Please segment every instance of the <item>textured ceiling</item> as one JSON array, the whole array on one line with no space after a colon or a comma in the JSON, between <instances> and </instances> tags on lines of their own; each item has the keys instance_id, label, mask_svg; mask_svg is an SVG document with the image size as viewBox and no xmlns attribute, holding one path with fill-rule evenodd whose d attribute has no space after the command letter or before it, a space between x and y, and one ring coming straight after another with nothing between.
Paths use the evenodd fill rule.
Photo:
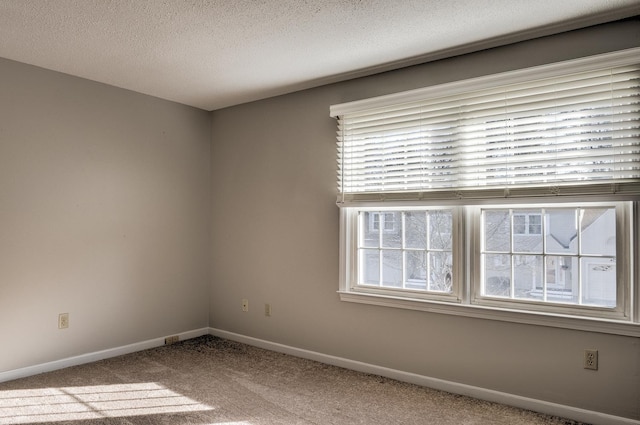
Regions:
<instances>
[{"instance_id":1,"label":"textured ceiling","mask_svg":"<svg viewBox=\"0 0 640 425\"><path fill-rule=\"evenodd\" d=\"M210 110L416 63L433 58L640 14L640 0L81 0L0 0L0 56L197 107Z\"/></svg>"}]
</instances>

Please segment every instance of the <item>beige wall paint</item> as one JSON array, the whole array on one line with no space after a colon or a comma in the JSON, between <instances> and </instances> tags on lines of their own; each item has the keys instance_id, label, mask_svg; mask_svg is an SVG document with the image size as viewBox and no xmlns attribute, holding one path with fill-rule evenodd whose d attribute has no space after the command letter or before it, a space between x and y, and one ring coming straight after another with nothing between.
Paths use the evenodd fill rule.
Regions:
<instances>
[{"instance_id":1,"label":"beige wall paint","mask_svg":"<svg viewBox=\"0 0 640 425\"><path fill-rule=\"evenodd\" d=\"M208 323L210 232L210 114L204 111L7 60L0 60L0 348L0 372L205 327ZM57 313L70 313L70 329L57 330Z\"/></svg>"},{"instance_id":2,"label":"beige wall paint","mask_svg":"<svg viewBox=\"0 0 640 425\"><path fill-rule=\"evenodd\" d=\"M633 19L495 49L220 110L213 113L212 177L213 211L213 250L210 325L219 329L336 356L494 390L640 420L640 345L637 338L484 320L340 302L336 292L338 288L338 209L335 205L335 121L329 118L329 105L456 80L637 46L640 42L640 21ZM584 348L597 348L600 353L600 370L595 372L582 369L582 355ZM250 312L241 312L241 298L250 300ZM272 304L272 317L264 317L264 303Z\"/></svg>"}]
</instances>

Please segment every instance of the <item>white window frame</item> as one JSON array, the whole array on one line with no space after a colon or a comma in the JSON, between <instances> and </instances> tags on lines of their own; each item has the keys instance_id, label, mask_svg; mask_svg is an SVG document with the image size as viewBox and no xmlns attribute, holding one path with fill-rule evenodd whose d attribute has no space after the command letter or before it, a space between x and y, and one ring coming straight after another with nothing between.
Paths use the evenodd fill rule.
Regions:
<instances>
[{"instance_id":1,"label":"white window frame","mask_svg":"<svg viewBox=\"0 0 640 425\"><path fill-rule=\"evenodd\" d=\"M617 270L619 306L613 309L583 306L535 304L532 308L526 301L504 301L480 296L480 279L473 280L473 276L479 276L479 257L472 254L480 242L478 228L480 221L473 218L480 208L475 205L454 210L454 216L458 217L454 230L453 269L452 294L409 292L387 288L373 288L357 286L357 214L363 207L340 208L340 280L338 293L341 301L491 320L495 320L630 336L640 337L640 290L637 277L640 272L640 266L637 257L640 241L637 229L640 222L640 202L635 201L622 204L617 214ZM526 204L506 204L515 207L531 207L532 203L542 201L538 199ZM363 208L379 210L389 208L389 204L375 207L368 205ZM554 203L558 199L544 199L545 202ZM615 204L600 198L608 205ZM597 316L589 315L589 312L597 312ZM398 205L403 211L409 208Z\"/></svg>"},{"instance_id":2,"label":"white window frame","mask_svg":"<svg viewBox=\"0 0 640 425\"><path fill-rule=\"evenodd\" d=\"M469 285L471 289L471 304L507 309L523 310L541 313L547 313L578 317L583 316L595 319L607 319L625 321L631 321L631 301L628 289L633 267L634 259L631 253L632 239L634 234L632 220L633 202L603 202L583 204L578 203L544 204L513 204L497 206L503 208L516 209L526 209L536 205L536 207L566 207L570 208L583 207L612 207L616 209L616 296L617 304L614 308L597 307L584 305L564 304L548 302L534 302L523 299L502 299L498 297L484 296L481 289L483 271L480 258L481 244L480 236L482 231L479 227L481 223L480 215L483 208L495 208L496 206L476 206L468 208L469 241L471 239L472 251L477 254L469 256L473 278L470 278Z\"/></svg>"},{"instance_id":3,"label":"white window frame","mask_svg":"<svg viewBox=\"0 0 640 425\"><path fill-rule=\"evenodd\" d=\"M340 207L340 277L339 294L342 301L487 319L640 337L640 265L638 259L640 248L640 236L637 235L640 221L640 182L619 188L615 183L591 183L574 190L571 186L500 189L495 188L438 190L433 192L339 194L338 201ZM616 206L617 250L617 305L615 309L534 304L511 299L507 301L481 296L479 279L472 276L479 276L479 230L480 220L476 217L482 206L502 205L506 208L529 208L535 205L565 203L581 206L585 202L600 202ZM455 206L457 219L454 229L453 292L449 294L421 293L400 291L384 288L370 288L357 285L357 211L362 210L383 211L387 209L407 210L411 208ZM606 61L613 66L629 63L629 57L636 61L640 54L640 47L621 52L507 73L338 105L331 106L331 116L337 116L354 109L380 108L392 103L410 102L430 94L434 95L488 87L496 84L517 82L527 78L546 78L554 75L560 70L589 68L599 61Z\"/></svg>"},{"instance_id":4,"label":"white window frame","mask_svg":"<svg viewBox=\"0 0 640 425\"><path fill-rule=\"evenodd\" d=\"M448 293L433 291L407 290L399 288L373 286L365 284L359 284L358 255L358 246L359 230L358 218L359 212L412 211L418 210L422 211L426 207L413 207L391 208L387 204L383 207L369 207L346 209L342 209L343 224L340 228L349 234L341 232L341 248L345 249L345 253L341 255L342 269L345 273L342 277L341 287L346 288L348 292L367 294L376 294L381 296L400 297L411 299L430 300L459 303L462 299L460 281L454 277L460 272L454 266L460 263L463 255L459 249L463 246L455 242L461 238L459 234L461 216L459 210L453 210L453 246L452 255L453 259L452 274L452 292ZM450 209L446 207L430 207L429 210Z\"/></svg>"}]
</instances>

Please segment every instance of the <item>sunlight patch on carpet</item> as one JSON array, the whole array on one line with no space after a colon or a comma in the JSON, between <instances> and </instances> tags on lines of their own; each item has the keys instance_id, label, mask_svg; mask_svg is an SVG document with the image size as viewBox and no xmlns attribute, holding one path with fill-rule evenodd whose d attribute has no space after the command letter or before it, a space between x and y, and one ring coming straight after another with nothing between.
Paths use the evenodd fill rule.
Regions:
<instances>
[{"instance_id":1,"label":"sunlight patch on carpet","mask_svg":"<svg viewBox=\"0 0 640 425\"><path fill-rule=\"evenodd\" d=\"M98 419L103 418L178 413L213 410L213 408L168 389L156 383L125 384L35 389L10 390L0 392L0 425L9 425L64 421Z\"/></svg>"}]
</instances>

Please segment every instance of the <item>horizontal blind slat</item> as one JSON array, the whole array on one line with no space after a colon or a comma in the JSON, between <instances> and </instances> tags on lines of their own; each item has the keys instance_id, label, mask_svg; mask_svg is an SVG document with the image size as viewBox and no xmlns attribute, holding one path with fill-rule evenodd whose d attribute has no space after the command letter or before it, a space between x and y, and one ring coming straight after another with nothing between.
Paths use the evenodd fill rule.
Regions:
<instances>
[{"instance_id":1,"label":"horizontal blind slat","mask_svg":"<svg viewBox=\"0 0 640 425\"><path fill-rule=\"evenodd\" d=\"M632 64L610 69L601 69L540 80L532 80L500 87L464 92L363 111L350 112L338 117L337 147L338 185L342 193L408 191L476 186L489 187L520 185L529 186L572 183L588 181L640 179L640 66Z\"/></svg>"}]
</instances>

